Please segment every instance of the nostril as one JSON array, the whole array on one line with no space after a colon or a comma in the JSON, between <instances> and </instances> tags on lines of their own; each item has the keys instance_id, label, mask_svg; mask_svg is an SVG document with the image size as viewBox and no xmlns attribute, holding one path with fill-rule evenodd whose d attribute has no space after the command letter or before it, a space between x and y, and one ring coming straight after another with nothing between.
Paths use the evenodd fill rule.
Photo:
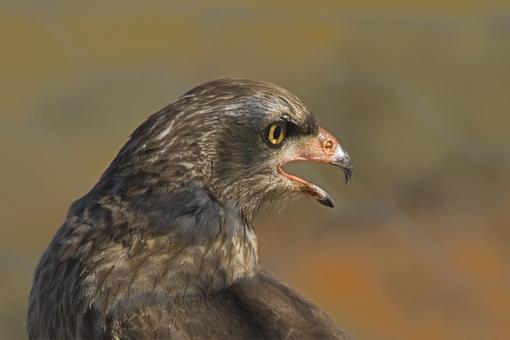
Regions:
<instances>
[{"instance_id":1,"label":"nostril","mask_svg":"<svg viewBox=\"0 0 510 340\"><path fill-rule=\"evenodd\" d=\"M324 144L324 148L328 150L331 150L333 148L333 144L334 144L331 140L327 140Z\"/></svg>"}]
</instances>

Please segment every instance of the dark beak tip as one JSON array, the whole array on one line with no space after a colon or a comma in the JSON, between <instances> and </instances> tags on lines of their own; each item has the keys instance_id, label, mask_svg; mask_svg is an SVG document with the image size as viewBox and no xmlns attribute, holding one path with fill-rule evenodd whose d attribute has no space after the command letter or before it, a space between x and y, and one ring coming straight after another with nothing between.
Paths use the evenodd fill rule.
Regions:
<instances>
[{"instance_id":1,"label":"dark beak tip","mask_svg":"<svg viewBox=\"0 0 510 340\"><path fill-rule=\"evenodd\" d=\"M351 184L352 180L352 166L351 166L344 168L344 173L346 185L347 185Z\"/></svg>"},{"instance_id":2,"label":"dark beak tip","mask_svg":"<svg viewBox=\"0 0 510 340\"><path fill-rule=\"evenodd\" d=\"M326 195L318 201L321 203L321 204L331 208L334 208L335 204L334 205L334 201L330 195L326 193Z\"/></svg>"},{"instance_id":3,"label":"dark beak tip","mask_svg":"<svg viewBox=\"0 0 510 340\"><path fill-rule=\"evenodd\" d=\"M335 157L331 164L341 168L344 173L345 179L345 181L347 185L351 183L352 176L353 172L353 164L351 159L349 155L344 151L343 150L342 155Z\"/></svg>"}]
</instances>

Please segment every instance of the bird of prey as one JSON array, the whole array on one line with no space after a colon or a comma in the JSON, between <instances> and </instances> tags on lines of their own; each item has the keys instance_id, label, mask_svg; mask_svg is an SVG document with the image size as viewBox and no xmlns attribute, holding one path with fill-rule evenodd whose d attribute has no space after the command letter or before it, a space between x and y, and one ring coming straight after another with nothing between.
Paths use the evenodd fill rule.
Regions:
<instances>
[{"instance_id":1,"label":"bird of prey","mask_svg":"<svg viewBox=\"0 0 510 340\"><path fill-rule=\"evenodd\" d=\"M351 159L334 136L321 127L312 113L297 97L281 87L261 81L238 79L225 79L212 81L196 87L150 117L136 129L92 190L71 205L64 223L57 232L36 268L28 307L28 334L30 339L155 339L307 339L311 338L344 339L350 337L319 307L260 268L253 218L263 203L283 201L296 194L303 193L332 208L333 202L329 194L318 186L286 172L283 167L287 163L301 161L324 162L340 167L348 180L352 171Z\"/></svg>"}]
</instances>

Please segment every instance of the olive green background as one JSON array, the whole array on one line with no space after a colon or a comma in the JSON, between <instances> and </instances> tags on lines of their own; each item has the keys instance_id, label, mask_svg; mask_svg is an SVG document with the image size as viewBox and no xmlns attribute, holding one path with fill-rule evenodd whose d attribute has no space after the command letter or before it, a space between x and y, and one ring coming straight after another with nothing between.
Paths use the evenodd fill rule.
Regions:
<instances>
[{"instance_id":1,"label":"olive green background","mask_svg":"<svg viewBox=\"0 0 510 340\"><path fill-rule=\"evenodd\" d=\"M510 3L506 1L398 1L394 0L253 2L92 1L88 2L0 0L0 271L0 339L25 339L26 301L35 264L62 221L71 202L89 190L132 131L143 119L197 84L220 77L247 77L275 82L298 94L313 110L323 126L335 134L351 153L355 166L353 185L344 186L342 173L328 166L299 166L298 173L330 190L338 206L331 210L308 199L299 200L278 213L262 214L257 221L262 264L323 306L331 315L360 339L504 339L510 336L509 308L510 300Z\"/></svg>"}]
</instances>

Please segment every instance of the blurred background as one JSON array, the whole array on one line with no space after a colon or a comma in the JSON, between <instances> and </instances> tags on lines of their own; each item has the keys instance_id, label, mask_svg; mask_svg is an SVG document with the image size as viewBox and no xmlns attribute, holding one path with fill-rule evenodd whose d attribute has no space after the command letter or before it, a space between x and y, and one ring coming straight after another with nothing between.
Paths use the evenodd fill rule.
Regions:
<instances>
[{"instance_id":1,"label":"blurred background","mask_svg":"<svg viewBox=\"0 0 510 340\"><path fill-rule=\"evenodd\" d=\"M70 6L64 1L1 0L0 5L0 200L0 339L25 339L26 302L35 265L64 218L69 204L90 189L132 131L144 119L195 85L219 77L248 77L275 82L298 94L313 110L323 125L341 139L355 161L354 183L346 188L341 172L326 166L300 167L297 172L329 189L338 206L331 210L305 199L297 200L280 213L262 214L257 221L262 264L325 308L341 324L360 339L508 339L510 335L510 111L510 4L506 1L414 1L385 0L290 2L257 1L251 4L233 1L197 2L88 1Z\"/></svg>"}]
</instances>

